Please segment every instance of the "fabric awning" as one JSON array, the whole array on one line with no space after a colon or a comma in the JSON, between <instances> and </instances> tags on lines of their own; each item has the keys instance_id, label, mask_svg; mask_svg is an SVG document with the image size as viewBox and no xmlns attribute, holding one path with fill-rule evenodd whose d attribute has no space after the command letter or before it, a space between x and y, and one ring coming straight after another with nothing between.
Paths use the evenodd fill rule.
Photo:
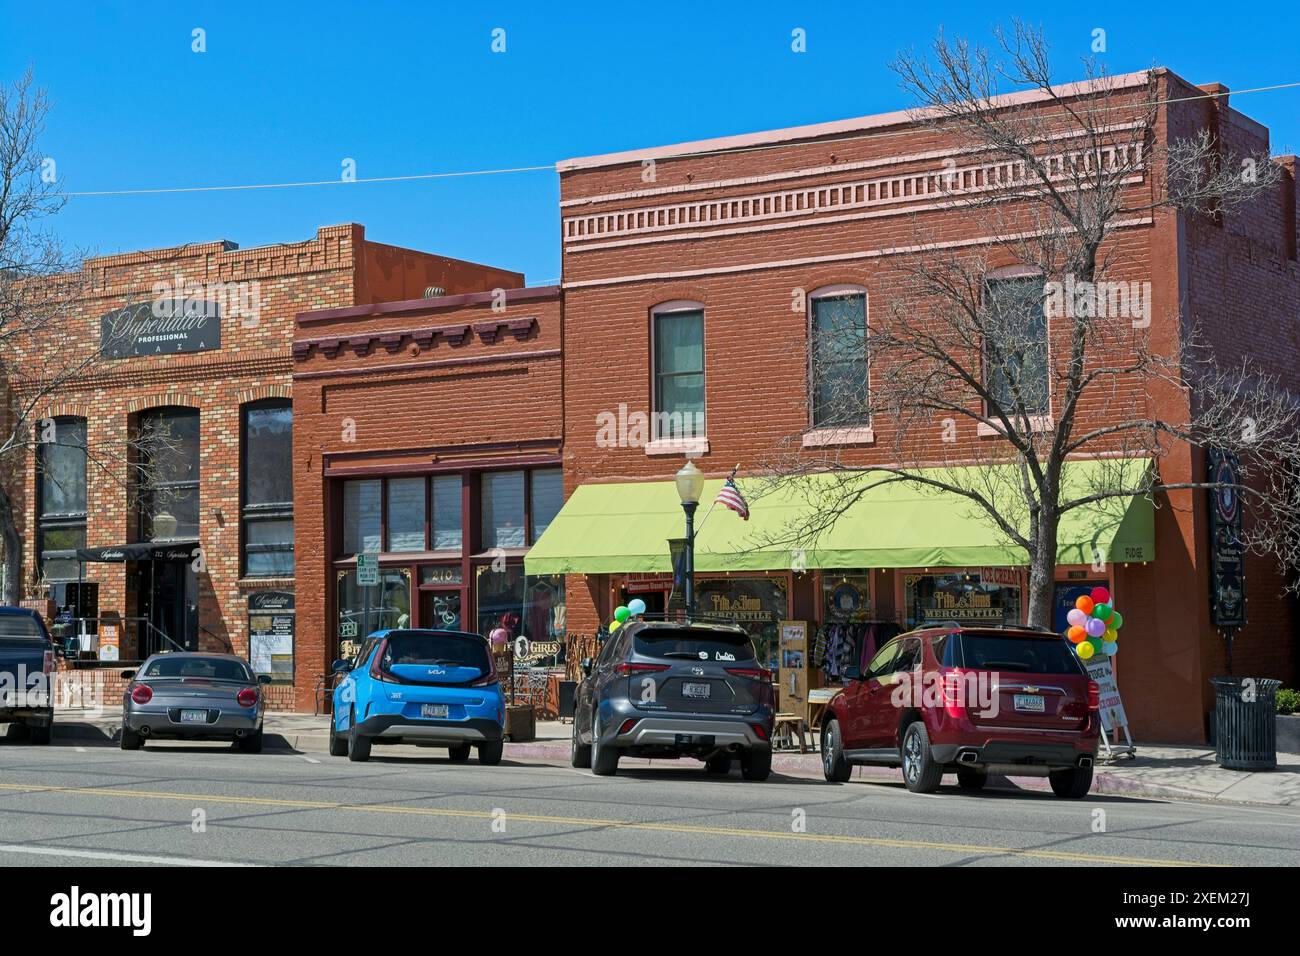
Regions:
<instances>
[{"instance_id":1,"label":"fabric awning","mask_svg":"<svg viewBox=\"0 0 1300 956\"><path fill-rule=\"evenodd\" d=\"M792 554L791 532L830 501L840 500L844 472L800 476L761 498L754 497L754 479L737 481L752 506L749 522L719 505L696 536L696 571L789 570L800 563L808 569L1018 566L1027 564L1027 553L1001 536L985 512L966 498L909 481L873 486L798 556ZM684 514L673 481L585 484L576 489L524 560L527 574L671 572L667 539L684 535ZM1057 564L1154 561L1154 511L1149 499L1139 496L1105 499L1068 511L1059 525ZM1100 487L1134 486L1151 460L1135 458L1067 462L1061 480L1068 498L1081 497ZM930 469L927 473L967 488L1004 489L1008 518L1015 513L1017 495L1008 493L1015 475L1006 465ZM718 478L706 482L696 519L702 520L723 482ZM889 476L877 472L856 474L854 478L872 486Z\"/></svg>"},{"instance_id":2,"label":"fabric awning","mask_svg":"<svg viewBox=\"0 0 1300 956\"><path fill-rule=\"evenodd\" d=\"M143 542L112 546L85 548L76 549L77 559L84 562L96 562L119 563L137 560L192 560L199 543L196 539L192 541L176 541L163 543Z\"/></svg>"}]
</instances>

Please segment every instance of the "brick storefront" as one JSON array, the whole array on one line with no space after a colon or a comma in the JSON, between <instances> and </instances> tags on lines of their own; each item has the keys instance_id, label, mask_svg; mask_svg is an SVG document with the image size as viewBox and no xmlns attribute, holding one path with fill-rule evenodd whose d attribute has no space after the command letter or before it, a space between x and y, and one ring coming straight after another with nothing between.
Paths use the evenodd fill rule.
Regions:
<instances>
[{"instance_id":1,"label":"brick storefront","mask_svg":"<svg viewBox=\"0 0 1300 956\"><path fill-rule=\"evenodd\" d=\"M702 311L706 443L691 450L698 467L716 479L740 462L740 476L752 475L781 439L808 430L807 316L791 312L792 293L837 288L861 289L870 321L884 317L905 288L899 255L924 233L934 249L955 249L984 238L969 217L925 195L920 180L955 166L959 175L980 163L949 140L896 114L574 160L560 163L565 327L565 487L570 496L581 485L671 479L686 457L666 444L613 448L597 439L600 418L625 407L654 412L651 328L656 310ZM1152 283L1152 343L1168 349L1192 319L1213 330L1214 346L1225 358L1250 357L1297 386L1294 310L1300 283L1296 259L1295 160L1285 156L1279 193L1215 221L1166 212L1135 218L1114 234L1105 252L1114 258L1108 277ZM1060 581L1105 579L1127 619L1117 670L1134 735L1146 740L1202 740L1211 699L1208 678L1224 669L1223 643L1209 623L1205 494L1176 490L1155 512L1155 561L1113 564L1100 575L1086 565L1060 568ZM1272 562L1251 558L1247 570L1251 620L1236 642L1237 672L1295 680L1295 611ZM1163 69L1152 74L1162 103L1147 141L1158 144L1208 125L1235 151L1267 150L1268 130L1229 106L1229 98L1184 100L1202 91ZM629 595L627 575L570 574L567 619L571 631L592 631ZM775 568L764 576L788 594L781 615L818 620L824 580L839 574ZM882 617L900 616L905 578L934 569L862 568ZM1125 407L1186 401L1141 381L1118 382L1119 406L1082 410L1085 425ZM843 451L847 463L889 463L894 437L867 429ZM1182 447L1161 460L1165 483L1202 479L1202 453ZM955 448L975 461L985 443L1001 440L964 423ZM1119 99L1131 94L1136 124L1148 74L1119 78ZM1135 198L1151 194L1150 172L1130 187ZM1018 104L1035 103L1031 94L1018 94Z\"/></svg>"},{"instance_id":2,"label":"brick storefront","mask_svg":"<svg viewBox=\"0 0 1300 956\"><path fill-rule=\"evenodd\" d=\"M37 488L38 462L27 462L23 506L27 592L46 591L62 605L80 562L66 546L58 550L61 559L39 560L38 533L48 553L53 543L103 550L149 540L126 461L139 452L124 443L160 410L196 427L196 446L197 484L173 495L173 510L195 519L190 534L183 519L170 537L185 549L201 547L201 561L163 560L169 556L84 562L84 580L96 584L99 623L117 628L123 661L159 645L248 654L249 596L263 590L294 591L292 568L277 559L288 574L246 573L240 555L246 506L243 478L243 424L245 410L262 409L267 416L287 415L291 399L293 316L307 308L345 308L360 303L422 295L432 285L450 292L471 292L518 284L515 273L371 242L358 224L321 227L311 240L241 250L229 242L209 242L88 259L83 268L86 302L65 328L51 329L48 348L101 342L100 316L156 297L155 284L237 284L257 291L257 314L211 318L220 324L220 346L168 355L169 346L155 346L159 353L100 359L38 410L38 417L83 430L91 453L82 515L53 515ZM287 427L257 446L289 457ZM287 685L272 685L272 701L280 707L291 703ZM149 526L160 540L171 528ZM50 571L39 584L32 575Z\"/></svg>"}]
</instances>

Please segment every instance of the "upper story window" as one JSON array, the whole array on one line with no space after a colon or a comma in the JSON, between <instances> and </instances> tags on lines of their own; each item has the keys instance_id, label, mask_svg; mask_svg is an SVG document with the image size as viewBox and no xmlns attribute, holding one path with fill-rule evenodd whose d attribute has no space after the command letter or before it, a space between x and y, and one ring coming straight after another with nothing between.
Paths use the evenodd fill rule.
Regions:
<instances>
[{"instance_id":1,"label":"upper story window","mask_svg":"<svg viewBox=\"0 0 1300 956\"><path fill-rule=\"evenodd\" d=\"M530 528L531 532L530 543L535 543L541 536L559 511L563 503L563 490L562 469L535 470L530 473Z\"/></svg>"},{"instance_id":2,"label":"upper story window","mask_svg":"<svg viewBox=\"0 0 1300 956\"><path fill-rule=\"evenodd\" d=\"M704 309L700 303L673 302L657 307L652 314L654 411L652 439L699 439L705 436L704 330Z\"/></svg>"},{"instance_id":3,"label":"upper story window","mask_svg":"<svg viewBox=\"0 0 1300 956\"><path fill-rule=\"evenodd\" d=\"M358 479L343 482L343 509L342 552L346 554L369 553L407 553L428 551L460 551L462 547L461 475L416 476L384 479Z\"/></svg>"},{"instance_id":4,"label":"upper story window","mask_svg":"<svg viewBox=\"0 0 1300 956\"><path fill-rule=\"evenodd\" d=\"M75 552L86 545L87 499L87 434L85 418L61 417L53 420L53 429L41 432L42 441L38 446L37 466L38 470L37 493L38 538L37 549L42 576L49 582L77 580L79 571Z\"/></svg>"},{"instance_id":5,"label":"upper story window","mask_svg":"<svg viewBox=\"0 0 1300 956\"><path fill-rule=\"evenodd\" d=\"M346 480L343 485L343 551L348 554L365 553L377 553L381 551L382 531L382 481L378 479Z\"/></svg>"},{"instance_id":6,"label":"upper story window","mask_svg":"<svg viewBox=\"0 0 1300 956\"><path fill-rule=\"evenodd\" d=\"M852 286L839 286L817 291L810 298L809 335L809 368L811 423L814 428L866 425L870 420L869 397L869 374L867 350L867 298L865 289Z\"/></svg>"},{"instance_id":7,"label":"upper story window","mask_svg":"<svg viewBox=\"0 0 1300 956\"><path fill-rule=\"evenodd\" d=\"M483 549L521 547L526 546L525 529L525 472L520 471L484 473L481 480L482 541Z\"/></svg>"},{"instance_id":8,"label":"upper story window","mask_svg":"<svg viewBox=\"0 0 1300 956\"><path fill-rule=\"evenodd\" d=\"M138 422L140 459L139 535L144 540L194 540L198 538L200 507L200 418L198 410L184 407L164 407L140 413Z\"/></svg>"},{"instance_id":9,"label":"upper story window","mask_svg":"<svg viewBox=\"0 0 1300 956\"><path fill-rule=\"evenodd\" d=\"M294 543L292 453L292 406L286 399L245 405L242 410L241 435L241 504L242 574L247 577L286 577L294 574Z\"/></svg>"},{"instance_id":10,"label":"upper story window","mask_svg":"<svg viewBox=\"0 0 1300 956\"><path fill-rule=\"evenodd\" d=\"M985 384L990 396L1009 417L1024 415L1047 415L1050 410L1050 392L1048 362L1048 332L1043 300L1044 290L1042 276L1019 274L986 279L981 317L984 326L983 349Z\"/></svg>"}]
</instances>

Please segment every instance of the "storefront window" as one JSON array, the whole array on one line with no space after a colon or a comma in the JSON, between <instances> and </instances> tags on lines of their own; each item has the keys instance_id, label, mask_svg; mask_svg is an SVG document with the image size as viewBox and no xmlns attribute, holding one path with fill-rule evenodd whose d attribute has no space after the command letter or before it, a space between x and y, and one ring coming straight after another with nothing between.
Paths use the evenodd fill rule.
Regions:
<instances>
[{"instance_id":1,"label":"storefront window","mask_svg":"<svg viewBox=\"0 0 1300 956\"><path fill-rule=\"evenodd\" d=\"M380 585L364 589L357 585L355 569L338 572L337 606L338 610L338 636L340 643L347 641L358 641L378 629L408 627L411 621L410 609L411 581L409 569L384 570L380 571Z\"/></svg>"},{"instance_id":2,"label":"storefront window","mask_svg":"<svg viewBox=\"0 0 1300 956\"><path fill-rule=\"evenodd\" d=\"M566 630L564 576L526 576L521 566L511 564L503 571L494 571L489 567L479 567L476 579L476 589L479 632L486 636L498 628L506 629L508 640L521 635L535 641L563 641Z\"/></svg>"},{"instance_id":3,"label":"storefront window","mask_svg":"<svg viewBox=\"0 0 1300 956\"><path fill-rule=\"evenodd\" d=\"M425 546L425 478L389 479L387 486L387 518L388 552L400 552L424 551Z\"/></svg>"},{"instance_id":4,"label":"storefront window","mask_svg":"<svg viewBox=\"0 0 1300 956\"><path fill-rule=\"evenodd\" d=\"M779 578L754 577L746 578L704 579L695 584L695 598L699 617L737 623L749 632L758 659L764 666L775 670L778 666L778 622L788 617L789 609L786 580Z\"/></svg>"},{"instance_id":5,"label":"storefront window","mask_svg":"<svg viewBox=\"0 0 1300 956\"><path fill-rule=\"evenodd\" d=\"M343 525L343 550L344 554L375 553L381 551L381 482L377 479L353 480L344 482Z\"/></svg>"},{"instance_id":6,"label":"storefront window","mask_svg":"<svg viewBox=\"0 0 1300 956\"><path fill-rule=\"evenodd\" d=\"M1021 619L1021 592L1018 585L984 579L979 572L954 572L939 574L909 574L904 576L904 594L908 627L928 626L953 621L962 624L1019 624Z\"/></svg>"},{"instance_id":7,"label":"storefront window","mask_svg":"<svg viewBox=\"0 0 1300 956\"><path fill-rule=\"evenodd\" d=\"M152 410L141 414L139 422L140 461L142 493L140 497L140 534L143 540L189 540L198 538L200 505L200 416L196 409L173 407Z\"/></svg>"},{"instance_id":8,"label":"storefront window","mask_svg":"<svg viewBox=\"0 0 1300 956\"><path fill-rule=\"evenodd\" d=\"M433 541L432 546L434 550L462 550L461 479L459 475L433 477L432 482L433 510Z\"/></svg>"},{"instance_id":9,"label":"storefront window","mask_svg":"<svg viewBox=\"0 0 1300 956\"><path fill-rule=\"evenodd\" d=\"M558 469L535 470L530 473L531 489L530 505L531 532L530 543L536 543L559 511L563 503L563 488L562 471Z\"/></svg>"},{"instance_id":10,"label":"storefront window","mask_svg":"<svg viewBox=\"0 0 1300 956\"><path fill-rule=\"evenodd\" d=\"M522 547L526 545L524 515L524 471L484 473L481 480L482 544L484 549Z\"/></svg>"},{"instance_id":11,"label":"storefront window","mask_svg":"<svg viewBox=\"0 0 1300 956\"><path fill-rule=\"evenodd\" d=\"M822 578L823 600L823 620L828 623L844 623L867 620L871 615L870 585L867 571L846 571L840 572L824 571Z\"/></svg>"}]
</instances>

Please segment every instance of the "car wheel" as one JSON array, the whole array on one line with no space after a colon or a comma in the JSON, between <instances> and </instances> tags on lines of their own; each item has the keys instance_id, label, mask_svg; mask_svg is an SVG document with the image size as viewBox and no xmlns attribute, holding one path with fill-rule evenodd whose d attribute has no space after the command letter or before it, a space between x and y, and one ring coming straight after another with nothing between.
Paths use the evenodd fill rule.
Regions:
<instances>
[{"instance_id":1,"label":"car wheel","mask_svg":"<svg viewBox=\"0 0 1300 956\"><path fill-rule=\"evenodd\" d=\"M772 753L769 748L755 748L744 751L741 756L742 779L759 782L764 781L770 776Z\"/></svg>"},{"instance_id":2,"label":"car wheel","mask_svg":"<svg viewBox=\"0 0 1300 956\"><path fill-rule=\"evenodd\" d=\"M46 745L50 744L52 736L52 722L41 725L29 725L28 743L35 745Z\"/></svg>"},{"instance_id":3,"label":"car wheel","mask_svg":"<svg viewBox=\"0 0 1300 956\"><path fill-rule=\"evenodd\" d=\"M254 733L238 740L238 745L240 750L245 753L257 754L262 752L263 748L263 730L259 727Z\"/></svg>"},{"instance_id":4,"label":"car wheel","mask_svg":"<svg viewBox=\"0 0 1300 956\"><path fill-rule=\"evenodd\" d=\"M931 749L927 731L923 721L915 721L906 729L901 750L902 765L905 784L909 791L921 793L930 793L938 788L942 780L942 766L935 761Z\"/></svg>"},{"instance_id":5,"label":"car wheel","mask_svg":"<svg viewBox=\"0 0 1300 956\"><path fill-rule=\"evenodd\" d=\"M503 741L499 740L478 745L478 761L480 765L490 766L494 766L500 763L503 753Z\"/></svg>"},{"instance_id":6,"label":"car wheel","mask_svg":"<svg viewBox=\"0 0 1300 956\"><path fill-rule=\"evenodd\" d=\"M1069 799L1080 799L1087 795L1090 790L1093 779L1093 767L1085 768L1068 768L1049 772L1049 779L1053 792L1059 797Z\"/></svg>"},{"instance_id":7,"label":"car wheel","mask_svg":"<svg viewBox=\"0 0 1300 956\"><path fill-rule=\"evenodd\" d=\"M595 775L612 775L616 774L619 756L617 749L611 745L602 744L600 738L600 727L598 717L593 716L591 769Z\"/></svg>"},{"instance_id":8,"label":"car wheel","mask_svg":"<svg viewBox=\"0 0 1300 956\"><path fill-rule=\"evenodd\" d=\"M729 774L732 768L732 757L728 754L719 754L708 759L705 763L705 769L707 773L715 775L725 775Z\"/></svg>"},{"instance_id":9,"label":"car wheel","mask_svg":"<svg viewBox=\"0 0 1300 956\"><path fill-rule=\"evenodd\" d=\"M823 769L825 780L833 782L846 782L850 779L852 768L844 757L841 734L837 720L832 719L823 727L821 744Z\"/></svg>"},{"instance_id":10,"label":"car wheel","mask_svg":"<svg viewBox=\"0 0 1300 956\"><path fill-rule=\"evenodd\" d=\"M340 757L347 755L347 741L340 736L337 731L333 715L331 715L329 738L329 753L331 756Z\"/></svg>"},{"instance_id":11,"label":"car wheel","mask_svg":"<svg viewBox=\"0 0 1300 956\"><path fill-rule=\"evenodd\" d=\"M139 750L143 745L143 738L139 733L130 729L124 724L122 730L120 741L120 746L122 750L130 751Z\"/></svg>"},{"instance_id":12,"label":"car wheel","mask_svg":"<svg viewBox=\"0 0 1300 956\"><path fill-rule=\"evenodd\" d=\"M571 738L571 766L580 769L590 769L592 760L592 748L590 744L583 745L580 740L576 715L575 714Z\"/></svg>"},{"instance_id":13,"label":"car wheel","mask_svg":"<svg viewBox=\"0 0 1300 956\"><path fill-rule=\"evenodd\" d=\"M347 756L350 761L361 762L368 760L371 752L371 738L358 734L355 719L355 712L354 707L350 712L350 728L347 740Z\"/></svg>"},{"instance_id":14,"label":"car wheel","mask_svg":"<svg viewBox=\"0 0 1300 956\"><path fill-rule=\"evenodd\" d=\"M984 788L988 779L987 771L962 768L958 768L957 777L959 788L968 791L978 791Z\"/></svg>"},{"instance_id":15,"label":"car wheel","mask_svg":"<svg viewBox=\"0 0 1300 956\"><path fill-rule=\"evenodd\" d=\"M448 748L449 760L455 763L459 763L468 761L472 748L468 742L463 744L456 745Z\"/></svg>"}]
</instances>

